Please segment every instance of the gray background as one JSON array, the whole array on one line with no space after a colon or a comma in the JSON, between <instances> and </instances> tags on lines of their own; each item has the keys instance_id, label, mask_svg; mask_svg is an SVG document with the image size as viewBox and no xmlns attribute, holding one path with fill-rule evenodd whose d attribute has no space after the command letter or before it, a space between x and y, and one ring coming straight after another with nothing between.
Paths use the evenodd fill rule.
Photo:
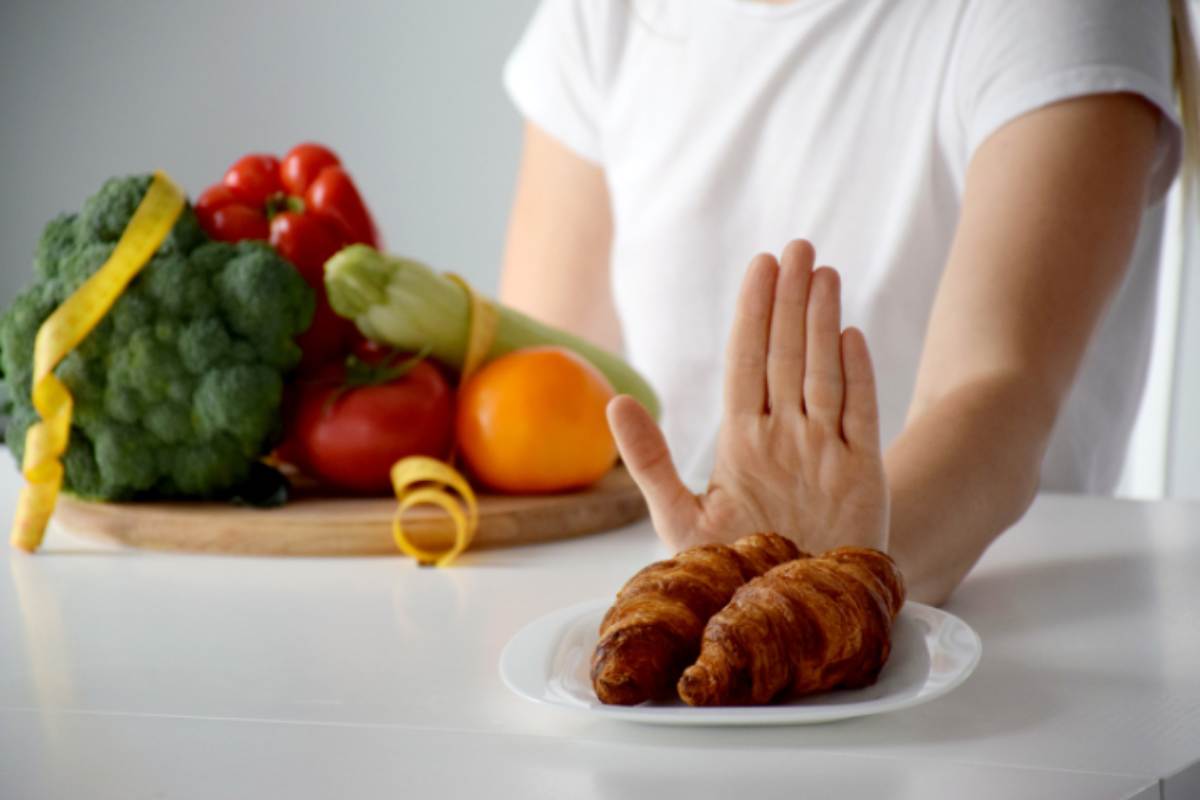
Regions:
<instances>
[{"instance_id":1,"label":"gray background","mask_svg":"<svg viewBox=\"0 0 1200 800\"><path fill-rule=\"evenodd\" d=\"M490 292L496 284L520 143L520 121L501 87L501 67L536 5L535 0L455 0L333 3L304 0L170 2L139 0L0 0L0 303L6 304L31 277L31 256L42 226L59 211L73 210L109 176L164 169L193 196L218 179L232 160L251 150L282 153L303 139L332 145L354 175L381 228L388 248L458 272Z\"/></svg>"},{"instance_id":2,"label":"gray background","mask_svg":"<svg viewBox=\"0 0 1200 800\"><path fill-rule=\"evenodd\" d=\"M519 148L520 121L501 89L501 68L535 6L537 0L344 0L335 4L310 0L198 0L194 2L133 0L0 0L0 304L6 304L30 277L33 247L44 223L60 211L74 209L109 176L164 168L193 195L218 179L231 161L249 151L283 152L301 140L323 141L336 149L354 175L380 226L388 249L458 272L489 293L496 285ZM1200 276L1196 268L1197 242L1182 247L1181 228L1196 232L1195 218L1186 226L1176 206L1167 250L1151 379L1121 493L1145 498L1169 494L1200 498Z\"/></svg>"}]
</instances>

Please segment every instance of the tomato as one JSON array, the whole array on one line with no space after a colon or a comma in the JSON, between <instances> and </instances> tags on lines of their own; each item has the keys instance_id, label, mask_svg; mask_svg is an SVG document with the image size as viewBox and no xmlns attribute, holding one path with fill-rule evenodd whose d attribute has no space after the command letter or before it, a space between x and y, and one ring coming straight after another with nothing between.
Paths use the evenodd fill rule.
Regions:
<instances>
[{"instance_id":1,"label":"tomato","mask_svg":"<svg viewBox=\"0 0 1200 800\"><path fill-rule=\"evenodd\" d=\"M226 172L222 181L240 201L252 205L263 205L274 195L283 191L279 176L279 161L273 156L265 154L252 154L243 157L234 163Z\"/></svg>"},{"instance_id":2,"label":"tomato","mask_svg":"<svg viewBox=\"0 0 1200 800\"><path fill-rule=\"evenodd\" d=\"M340 163L338 157L329 149L321 145L313 143L303 143L295 147L286 154L280 163L280 177L283 185L289 194L302 197L323 169Z\"/></svg>"},{"instance_id":3,"label":"tomato","mask_svg":"<svg viewBox=\"0 0 1200 800\"><path fill-rule=\"evenodd\" d=\"M358 493L389 493L391 466L400 459L418 454L445 460L452 448L454 409L452 388L436 367L423 359L401 376L375 385L345 386L348 370L341 364L329 364L313 380L300 384L294 417L290 420L288 440L280 451L299 455L302 469L330 486Z\"/></svg>"},{"instance_id":4,"label":"tomato","mask_svg":"<svg viewBox=\"0 0 1200 800\"><path fill-rule=\"evenodd\" d=\"M350 243L364 243L375 247L379 247L379 239L375 225L349 174L340 166L326 166L306 191L304 197L306 209L333 219L338 223Z\"/></svg>"}]
</instances>

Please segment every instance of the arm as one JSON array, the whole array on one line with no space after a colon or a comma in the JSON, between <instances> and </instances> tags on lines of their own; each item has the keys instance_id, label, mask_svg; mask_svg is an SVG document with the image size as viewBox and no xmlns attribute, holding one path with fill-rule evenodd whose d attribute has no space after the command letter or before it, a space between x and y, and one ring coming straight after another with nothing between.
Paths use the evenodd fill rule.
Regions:
<instances>
[{"instance_id":1,"label":"arm","mask_svg":"<svg viewBox=\"0 0 1200 800\"><path fill-rule=\"evenodd\" d=\"M1136 96L1113 94L1062 102L1022 117L1001 128L979 147L968 168L961 219L933 307L906 428L884 456L891 494L890 548L907 577L914 600L942 603L996 537L1023 515L1037 493L1040 465L1059 410L1071 386L1092 332L1123 279L1139 226L1154 149L1158 112Z\"/></svg>"},{"instance_id":2,"label":"arm","mask_svg":"<svg viewBox=\"0 0 1200 800\"><path fill-rule=\"evenodd\" d=\"M579 157L536 126L528 122L509 230L500 287L501 301L544 322L576 334L610 351L621 352L621 335L609 285L609 261L612 237L612 225L609 198L603 169Z\"/></svg>"},{"instance_id":3,"label":"arm","mask_svg":"<svg viewBox=\"0 0 1200 800\"><path fill-rule=\"evenodd\" d=\"M912 598L936 604L945 600L994 538L1021 516L1036 492L1042 458L1058 411L1073 381L1093 329L1122 279L1139 224L1153 155L1157 112L1131 96L1112 95L1057 104L1011 122L983 143L970 165L962 216L931 316L908 424L885 456L880 453L873 373L865 341L856 330L840 331L838 278L832 269L813 270L814 254L807 242L791 243L779 263L769 256L755 258L744 280L727 355L725 412L708 490L693 496L678 477L662 434L648 414L629 398L618 398L609 405L609 418L623 459L646 497L657 533L674 549L764 530L780 531L813 553L846 544L888 548L904 572Z\"/></svg>"}]
</instances>

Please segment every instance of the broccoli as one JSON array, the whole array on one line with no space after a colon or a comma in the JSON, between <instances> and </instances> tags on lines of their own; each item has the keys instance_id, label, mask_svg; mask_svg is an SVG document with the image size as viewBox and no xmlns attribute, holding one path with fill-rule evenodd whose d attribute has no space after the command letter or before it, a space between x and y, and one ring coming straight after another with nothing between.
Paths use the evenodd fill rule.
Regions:
<instances>
[{"instance_id":1,"label":"broccoli","mask_svg":"<svg viewBox=\"0 0 1200 800\"><path fill-rule=\"evenodd\" d=\"M263 242L224 243L208 240L188 206L156 253L97 326L55 370L75 398L69 447L63 458L65 489L84 498L110 500L152 497L210 497L228 495L250 476L252 465L274 445L280 433L280 410L285 374L299 362L300 352L292 337L309 327L315 296L298 272ZM149 185L149 175L111 179L75 214L62 215L46 226L35 253L36 282L19 295L0 319L0 361L12 404L5 437L19 463L23 455L26 429L39 418L31 403L33 348L37 331L48 315L105 262Z\"/></svg>"}]
</instances>

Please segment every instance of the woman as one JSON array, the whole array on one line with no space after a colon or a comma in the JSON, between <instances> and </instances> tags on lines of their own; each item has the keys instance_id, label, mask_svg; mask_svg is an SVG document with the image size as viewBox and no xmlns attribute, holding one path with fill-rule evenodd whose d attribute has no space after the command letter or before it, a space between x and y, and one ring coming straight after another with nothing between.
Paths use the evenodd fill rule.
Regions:
<instances>
[{"instance_id":1,"label":"woman","mask_svg":"<svg viewBox=\"0 0 1200 800\"><path fill-rule=\"evenodd\" d=\"M647 498L656 530L671 547L732 539L751 530L778 529L813 551L844 542L886 547L901 564L916 600L942 603L994 538L1021 516L1039 488L1106 493L1116 482L1148 365L1164 196L1181 162L1182 130L1172 97L1172 12L1167 0L905 0L893 2L698 0L545 0L506 68L506 84L528 123L500 294L507 303L627 354L664 395L663 431L628 397L613 402L609 417L623 457ZM842 273L814 268L814 248L800 240L739 270L749 255L804 236Z\"/></svg>"}]
</instances>

